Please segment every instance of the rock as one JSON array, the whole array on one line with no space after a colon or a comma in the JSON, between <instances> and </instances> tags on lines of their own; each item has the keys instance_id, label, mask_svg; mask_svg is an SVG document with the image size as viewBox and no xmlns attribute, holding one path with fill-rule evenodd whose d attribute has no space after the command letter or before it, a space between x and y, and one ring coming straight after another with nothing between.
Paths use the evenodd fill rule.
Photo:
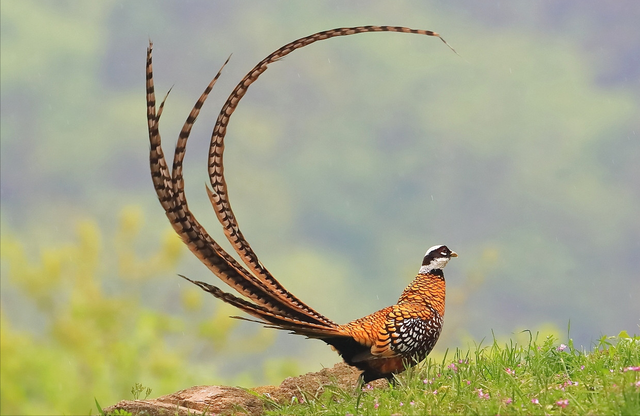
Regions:
<instances>
[{"instance_id":1,"label":"rock","mask_svg":"<svg viewBox=\"0 0 640 416\"><path fill-rule=\"evenodd\" d=\"M310 373L300 376L287 378L278 387L270 386L263 386L252 389L256 392L265 395L280 404L290 403L295 396L300 403L306 400L305 396L315 398L319 397L324 391L324 386L332 386L355 393L360 371L342 362L337 364L332 368L327 368L315 373ZM381 388L387 386L388 382L383 379L370 383L371 387Z\"/></svg>"},{"instance_id":2,"label":"rock","mask_svg":"<svg viewBox=\"0 0 640 416\"><path fill-rule=\"evenodd\" d=\"M151 400L122 401L113 406L103 409L107 415L118 409L123 409L134 415L146 414L151 415L172 415L186 416L206 413L207 415L218 414L243 414L258 415L262 414L264 408L262 399L244 389L225 386L196 386Z\"/></svg>"},{"instance_id":3,"label":"rock","mask_svg":"<svg viewBox=\"0 0 640 416\"><path fill-rule=\"evenodd\" d=\"M249 390L236 387L222 386L196 386L151 400L122 401L103 410L107 414L112 413L118 409L127 411L134 415L176 415L183 416L206 413L208 415L217 414L231 415L240 414L259 415L263 414L264 410L273 408L279 404L288 404L295 400L302 403L311 398L317 398L323 393L326 386L331 386L345 390L355 392L360 371L343 363L338 363L331 369L326 368L318 372L285 379L279 386L262 386ZM389 384L383 379L370 383L371 388L384 388Z\"/></svg>"}]
</instances>

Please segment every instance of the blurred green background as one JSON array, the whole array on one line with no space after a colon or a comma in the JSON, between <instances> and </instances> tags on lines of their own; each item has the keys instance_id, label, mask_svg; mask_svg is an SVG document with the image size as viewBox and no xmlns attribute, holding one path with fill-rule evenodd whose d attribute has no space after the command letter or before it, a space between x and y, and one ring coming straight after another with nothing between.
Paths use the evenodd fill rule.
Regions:
<instances>
[{"instance_id":1,"label":"blurred green background","mask_svg":"<svg viewBox=\"0 0 640 416\"><path fill-rule=\"evenodd\" d=\"M255 63L288 41L325 29L370 24L399 25L438 31L461 55L455 55L435 38L391 33L364 34L316 43L277 62L253 85L232 118L226 142L225 165L231 200L244 234L267 267L290 290L335 321L346 322L393 303L416 272L427 247L444 243L461 255L447 267L448 294L445 330L433 354L485 338L515 336L524 329L565 333L570 320L573 339L588 348L601 334L638 333L640 305L640 3L563 0L531 2L421 1L410 2L174 1L1 1L1 197L2 264L1 413L89 413L95 396L104 406L131 396L129 389L137 382L153 388L153 397L197 384L228 383L247 386L280 382L283 377L332 365L340 358L323 344L226 318L236 312L184 284L177 274L218 282L175 238L156 198L148 172L144 69L147 40L154 41L154 66L158 95L173 86L160 126L168 153L194 101L229 55L234 54L194 128L185 163L187 193L195 215L218 241L224 240L204 191L208 142L217 112L234 86Z\"/></svg>"}]
</instances>

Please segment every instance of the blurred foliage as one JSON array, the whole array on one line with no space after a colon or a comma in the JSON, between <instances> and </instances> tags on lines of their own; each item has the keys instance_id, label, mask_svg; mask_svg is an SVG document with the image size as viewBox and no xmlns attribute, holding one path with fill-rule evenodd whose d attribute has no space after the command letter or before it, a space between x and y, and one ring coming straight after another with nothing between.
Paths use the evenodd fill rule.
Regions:
<instances>
[{"instance_id":1,"label":"blurred foliage","mask_svg":"<svg viewBox=\"0 0 640 416\"><path fill-rule=\"evenodd\" d=\"M213 350L221 361L234 354L250 354L264 349L273 343L273 332L255 327L255 333L247 335L233 335L237 322L228 317L230 310L220 307L211 320L187 319L146 307L142 299L148 296L149 288L139 285L141 279L151 279L150 286L163 272L173 271L182 253L182 244L170 229L156 253L143 258L137 254L134 245L142 218L140 210L128 206L124 211L114 237L107 239L94 221L84 220L77 225L75 242L43 248L37 258L27 252L23 243L11 233L4 233L1 243L2 276L18 288L21 301L33 303L45 325L45 329L39 333L17 329L8 318L3 305L1 332L1 414L16 414L89 413L95 395L101 402L110 403L129 397L130 388L140 382L153 388L154 394L164 394L202 382L219 382L223 379L215 373L215 362L197 363L190 361L196 345L184 342L184 331L213 344ZM273 361L264 370L266 378L276 382L284 376L296 374L295 363ZM201 293L186 285L182 292L182 307L187 316L202 308ZM107 260L114 252L117 256L119 267L112 270L106 266ZM250 383L256 374L238 374L235 379ZM119 291L108 290L115 280L120 282ZM230 336L236 336L232 343L228 342Z\"/></svg>"},{"instance_id":2,"label":"blurred foliage","mask_svg":"<svg viewBox=\"0 0 640 416\"><path fill-rule=\"evenodd\" d=\"M236 371L231 374L217 374L216 370L235 357L251 363L254 355L267 349L274 343L276 331L253 326L252 333L237 333L238 322L228 316L238 314L231 306L214 301L191 285L168 294L174 304L180 298L179 309L170 314L144 305L160 276L174 270L183 252L183 245L171 229L167 231L158 250L144 257L139 255L136 245L144 218L139 208L130 206L122 210L118 227L111 233L101 231L94 220L78 222L75 241L42 248L37 258L26 251L24 243L10 232L3 234L0 249L4 278L19 290L14 295L19 302L33 304L45 326L39 333L15 328L2 308L0 386L2 397L1 414L85 413L91 409L94 395L101 403L111 403L129 397L130 385L139 394L140 382L153 389L154 396L169 393L194 384L223 383L250 386L260 383L278 384L286 377L299 374L310 366L299 358L273 356L256 369ZM448 305L462 309L470 293L482 283L478 280L469 282ZM472 344L472 338L457 331L443 337L448 345L455 342L452 336L460 336L463 341ZM203 316L203 299L218 305L212 317ZM541 329L544 335L558 335L558 330L551 325ZM114 255L118 267L111 267L108 259ZM438 350L431 355L435 360L444 355ZM336 361L337 356L324 346ZM303 264L314 265L308 258ZM208 347L203 351L202 342ZM447 323L455 327L457 322Z\"/></svg>"},{"instance_id":3,"label":"blurred foliage","mask_svg":"<svg viewBox=\"0 0 640 416\"><path fill-rule=\"evenodd\" d=\"M459 323L455 328L481 338L494 329L504 334L517 325L551 321L560 326L572 318L575 338L586 345L595 332L612 333L638 324L640 229L640 139L640 94L635 86L640 76L632 58L640 55L640 38L626 33L640 6L598 4L573 7L571 1L541 3L520 8L485 5L399 2L392 10L384 3L292 3L254 2L250 8L231 2L190 2L188 8L169 2L68 2L7 1L1 3L2 159L2 223L31 241L52 243L82 215L97 219L101 227L112 228L110 213L128 203L139 204L148 215L149 226L142 230L143 246L153 244L165 223L148 178L144 93L144 53L149 36L155 41L155 76L159 93L176 84L166 106L161 127L167 152L191 105L227 55L235 52L194 129L185 164L187 193L198 220L215 222L201 184L206 181L206 145L217 107L240 77L267 53L295 37L340 25L390 23L437 29L460 51L460 58L434 39L398 34L368 34L316 43L273 65L249 91L229 124L225 169L235 212L249 241L266 265L287 287L335 320L343 322L390 303L413 274L426 247L444 242L462 254L449 273L452 298L464 283L482 276L484 285L466 299L467 309L448 309L449 319ZM606 42L592 34L600 17L618 16ZM147 271L124 257L119 265L143 280ZM589 305L595 301L618 306L597 311ZM485 268L486 252L496 260ZM209 229L218 240L217 224ZM194 262L180 270L191 273Z\"/></svg>"},{"instance_id":4,"label":"blurred foliage","mask_svg":"<svg viewBox=\"0 0 640 416\"><path fill-rule=\"evenodd\" d=\"M415 273L426 247L443 242L461 254L447 269L448 293L446 325L435 356L450 347L526 328L562 328L570 319L575 342L588 346L599 335L637 327L640 310L640 88L639 3L550 0L532 3L397 1L392 9L385 1L262 2L208 2L4 0L0 3L0 135L3 346L22 345L31 366L43 365L46 357L72 375L65 381L89 389L83 378L102 370L91 392L107 392L101 403L121 397L137 381L162 394L171 386L224 380L246 385L294 371L316 370L339 359L325 345L242 325L224 317L234 313L178 281L173 272L206 279L211 274L190 255L175 269L181 249L157 203L149 177L144 94L144 57L149 37L155 42L154 67L159 95L175 84L164 112L161 128L167 153L196 98L230 52L233 56L194 127L185 162L186 191L195 214L216 240L224 240L205 195L207 143L218 108L247 70L278 46L321 29L365 24L395 24L437 30L461 53L457 57L436 39L398 34L368 34L316 43L273 65L248 92L229 125L224 164L232 202L246 237L275 276L299 297L337 322L346 322L394 302ZM36 408L40 391L33 382L15 387ZM151 362L166 354L168 370L156 369ZM74 351L77 342L101 358ZM146 380L164 372L172 376L161 382ZM13 364L2 356L3 378ZM60 387L51 370L46 386ZM76 234L77 218L91 218ZM122 224L116 224L113 213L122 210ZM143 341L127 341L137 330ZM102 355L112 347L124 351Z\"/></svg>"}]
</instances>

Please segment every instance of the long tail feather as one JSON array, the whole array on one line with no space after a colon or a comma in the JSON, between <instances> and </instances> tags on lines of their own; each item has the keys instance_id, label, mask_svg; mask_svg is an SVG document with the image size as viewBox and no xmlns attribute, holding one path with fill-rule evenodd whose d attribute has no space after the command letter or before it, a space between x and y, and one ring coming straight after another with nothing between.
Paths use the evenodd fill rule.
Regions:
<instances>
[{"instance_id":1,"label":"long tail feather","mask_svg":"<svg viewBox=\"0 0 640 416\"><path fill-rule=\"evenodd\" d=\"M193 107L180 133L174 154L172 172L169 171L162 148L158 126L166 98L156 113L152 65L152 46L151 41L147 53L147 111L150 145L150 163L152 176L157 195L174 229L189 248L209 269L232 288L255 303L249 302L226 293L215 287L201 282L193 282L217 297L276 327L302 333L302 322L315 332L320 328L338 328L336 324L311 308L285 289L262 264L241 232L229 202L223 164L224 137L230 117L249 87L266 70L268 65L282 58L295 50L320 40L359 33L385 31L417 34L440 37L436 32L389 26L361 26L363 27L342 28L321 32L299 39L280 48L265 58L248 73L236 87L225 103L219 115L212 135L209 156L209 172L212 189L206 188L217 217L222 225L225 235L249 270L242 266L214 241L189 210L184 190L182 167L189 135L203 105L229 59L222 66Z\"/></svg>"},{"instance_id":2,"label":"long tail feather","mask_svg":"<svg viewBox=\"0 0 640 416\"><path fill-rule=\"evenodd\" d=\"M147 53L147 112L150 146L150 169L157 195L174 229L188 247L213 273L239 293L247 297L267 309L287 317L297 318L305 321L326 323L325 321L313 318L280 300L279 298L263 288L263 284L220 247L199 223L189 210L184 193L180 165L185 151L178 151L178 155L174 159L174 167L175 181L169 172L161 145L161 139L158 126L164 104L164 100L156 113L152 63L152 45L150 44ZM186 123L192 123L204 101L201 97ZM178 144L185 144L190 127L182 128L186 133ZM215 80L209 85L213 88Z\"/></svg>"},{"instance_id":3,"label":"long tail feather","mask_svg":"<svg viewBox=\"0 0 640 416\"><path fill-rule=\"evenodd\" d=\"M249 270L266 285L266 289L277 295L280 299L293 305L302 312L310 316L331 324L334 324L301 301L281 285L262 264L241 231L229 201L227 187L224 175L223 155L226 130L230 118L242 97L246 94L248 88L266 70L268 65L282 58L295 50L316 42L334 37L369 32L378 32L382 31L408 33L439 37L450 47L436 32L391 26L362 26L360 27L342 28L325 31L301 38L285 45L272 53L255 66L240 82L235 88L223 106L215 125L212 135L209 154L209 173L212 190L207 189L209 197L217 217L223 228L225 235Z\"/></svg>"},{"instance_id":4,"label":"long tail feather","mask_svg":"<svg viewBox=\"0 0 640 416\"><path fill-rule=\"evenodd\" d=\"M289 330L299 335L306 335L310 337L317 338L344 336L334 327L323 325L315 324L280 315L260 306L223 291L216 286L200 281L195 281L184 276L179 276L194 284L215 297L233 306L258 319L257 321L241 317L234 316L233 318L245 320L265 324L270 328L285 330Z\"/></svg>"}]
</instances>

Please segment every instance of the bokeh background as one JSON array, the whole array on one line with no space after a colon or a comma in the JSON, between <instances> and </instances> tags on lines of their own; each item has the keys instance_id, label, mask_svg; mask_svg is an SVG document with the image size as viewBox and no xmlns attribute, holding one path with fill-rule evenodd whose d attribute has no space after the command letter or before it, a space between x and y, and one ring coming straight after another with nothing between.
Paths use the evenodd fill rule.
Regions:
<instances>
[{"instance_id":1,"label":"bokeh background","mask_svg":"<svg viewBox=\"0 0 640 416\"><path fill-rule=\"evenodd\" d=\"M326 345L226 318L236 312L186 285L176 274L217 281L175 238L156 199L148 171L144 71L147 40L154 41L154 66L158 95L173 86L160 126L168 153L193 103L227 57L234 54L194 128L185 163L187 192L193 212L216 239L224 240L205 194L207 149L216 114L233 87L257 61L289 41L327 28L373 24L400 25L438 31L460 53L459 57L435 38L393 33L363 34L316 43L274 64L250 89L230 122L225 157L230 196L243 231L265 265L288 289L337 322L346 322L393 303L416 272L426 248L443 242L461 255L447 267L448 294L445 330L433 354L442 357L446 349L523 336L522 330L567 336L588 349L600 336L639 332L640 305L640 3L566 0L525 2L245 1L1 1L1 301L1 413L89 413L96 397L103 406L128 397L135 382L153 388L152 397L196 384L226 383L252 386L332 365L340 359Z\"/></svg>"}]
</instances>

